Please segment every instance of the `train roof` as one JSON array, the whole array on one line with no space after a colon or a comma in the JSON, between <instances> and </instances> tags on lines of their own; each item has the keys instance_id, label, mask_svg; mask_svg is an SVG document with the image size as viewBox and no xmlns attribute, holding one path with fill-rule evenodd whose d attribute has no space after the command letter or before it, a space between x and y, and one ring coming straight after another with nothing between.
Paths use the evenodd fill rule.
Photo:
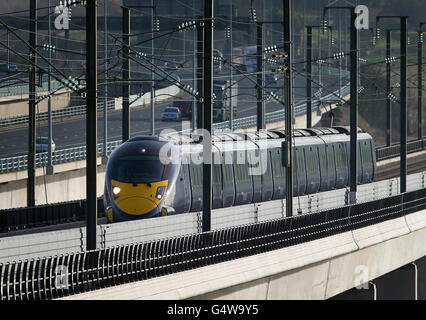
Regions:
<instances>
[{"instance_id":1,"label":"train roof","mask_svg":"<svg viewBox=\"0 0 426 320\"><path fill-rule=\"evenodd\" d=\"M251 141L275 139L285 139L286 135L285 130L280 130L266 130L246 132L237 133L235 132L226 132L214 133L212 136L212 142L215 143L233 141L240 141L251 140ZM203 139L201 134L187 132L183 133L174 132L176 133L170 133L158 136L137 136L128 140L128 142L145 141L167 141L177 145L201 143ZM350 135L350 127L340 126L330 128L324 127L315 128L297 129L292 130L293 138L310 137L317 137L322 136L329 137L341 135ZM363 131L358 127L358 133L363 133Z\"/></svg>"}]
</instances>

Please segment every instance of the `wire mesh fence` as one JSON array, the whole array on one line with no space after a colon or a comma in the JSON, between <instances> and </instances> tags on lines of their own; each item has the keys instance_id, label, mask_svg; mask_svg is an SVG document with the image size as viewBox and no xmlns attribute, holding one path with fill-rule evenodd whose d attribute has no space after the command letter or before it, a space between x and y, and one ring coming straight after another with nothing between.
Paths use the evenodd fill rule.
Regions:
<instances>
[{"instance_id":1,"label":"wire mesh fence","mask_svg":"<svg viewBox=\"0 0 426 320\"><path fill-rule=\"evenodd\" d=\"M133 243L87 252L82 252L16 262L0 264L0 300L17 300L50 299L102 288L166 275L283 248L349 231L406 215L426 208L426 188L408 193L387 198L315 213L271 220L215 230L207 233L189 234L181 236L138 243Z\"/></svg>"}]
</instances>

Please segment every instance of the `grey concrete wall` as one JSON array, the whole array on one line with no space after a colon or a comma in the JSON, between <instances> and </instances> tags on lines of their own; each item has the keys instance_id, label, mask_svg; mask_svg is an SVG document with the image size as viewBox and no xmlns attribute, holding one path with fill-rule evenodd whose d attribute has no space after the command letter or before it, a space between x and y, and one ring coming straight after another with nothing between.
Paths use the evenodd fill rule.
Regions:
<instances>
[{"instance_id":1,"label":"grey concrete wall","mask_svg":"<svg viewBox=\"0 0 426 320\"><path fill-rule=\"evenodd\" d=\"M17 96L0 97L0 118L8 118L18 116L28 115L28 95L15 95ZM70 105L70 93L65 90L61 90L52 96L52 109L55 110L62 109ZM48 106L48 100L46 99L39 104L39 108L38 112L47 112ZM40 95L45 93L39 93Z\"/></svg>"},{"instance_id":2,"label":"grey concrete wall","mask_svg":"<svg viewBox=\"0 0 426 320\"><path fill-rule=\"evenodd\" d=\"M36 172L36 205L46 204L46 192L47 194L47 202L51 203L82 199L86 197L86 160L56 165L54 166L55 173L48 176L43 168L38 168ZM17 207L26 207L27 198L27 193L26 189L27 179L27 171L20 171L11 173L0 175L0 209L7 209ZM100 197L103 193L105 178L105 165L101 165L101 158L98 158L98 169L97 192Z\"/></svg>"}]
</instances>

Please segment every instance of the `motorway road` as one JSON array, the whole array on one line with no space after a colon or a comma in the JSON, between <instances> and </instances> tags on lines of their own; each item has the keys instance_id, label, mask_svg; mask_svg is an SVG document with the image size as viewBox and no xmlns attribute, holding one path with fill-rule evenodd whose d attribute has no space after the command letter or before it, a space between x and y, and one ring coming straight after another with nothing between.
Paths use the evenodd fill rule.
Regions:
<instances>
[{"instance_id":1,"label":"motorway road","mask_svg":"<svg viewBox=\"0 0 426 320\"><path fill-rule=\"evenodd\" d=\"M55 120L53 127L53 138L56 144L56 149L61 149L85 145L86 127L86 121L84 116L76 118L71 118L60 120ZM26 153L28 144L28 130L26 126L18 128L12 127L0 131L0 158L22 155ZM243 78L239 83L242 89L239 89L237 118L251 116L256 114L256 93L253 82ZM139 108L131 109L131 136L146 134L150 133L149 118L150 120L150 108ZM115 111L108 114L108 141L120 140L122 127L121 121L122 117L120 112ZM155 105L155 127L156 135L166 128L172 128L179 131L183 128L181 123L161 122L161 113L169 104ZM305 100L305 78L296 76L295 85L295 103L298 104ZM323 83L331 90L337 90L336 78L324 76ZM273 101L266 102L266 112L272 112L283 108L283 106ZM103 140L103 117L99 113L98 128L98 140L100 144ZM37 136L47 136L47 125L44 121L42 124L37 126ZM279 80L274 86L283 88L283 80ZM282 90L278 90L277 94L282 97ZM181 79L190 78L186 75L182 75ZM235 75L233 79L237 80L240 76ZM330 92L324 91L324 96ZM255 75L251 77L255 82ZM317 88L313 88L314 93Z\"/></svg>"}]
</instances>

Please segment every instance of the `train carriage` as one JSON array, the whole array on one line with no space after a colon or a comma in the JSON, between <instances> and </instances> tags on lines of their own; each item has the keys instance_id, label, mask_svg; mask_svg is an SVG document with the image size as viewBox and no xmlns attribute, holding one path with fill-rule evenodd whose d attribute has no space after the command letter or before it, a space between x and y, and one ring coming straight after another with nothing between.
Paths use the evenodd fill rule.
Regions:
<instances>
[{"instance_id":1,"label":"train carriage","mask_svg":"<svg viewBox=\"0 0 426 320\"><path fill-rule=\"evenodd\" d=\"M112 154L107 165L104 198L104 204L110 221L121 221L198 211L202 210L203 149L201 136L185 134L169 134L161 137L145 136L132 138L117 148ZM285 142L285 132L280 130L267 130L259 132L235 133L220 133L212 136L212 207L215 209L286 198L286 170L282 162L283 142ZM349 161L350 133L347 127L300 129L294 130L293 150L293 188L294 196L298 196L347 187L349 183ZM358 184L374 182L376 170L375 148L373 139L369 134L358 130Z\"/></svg>"}]
</instances>

